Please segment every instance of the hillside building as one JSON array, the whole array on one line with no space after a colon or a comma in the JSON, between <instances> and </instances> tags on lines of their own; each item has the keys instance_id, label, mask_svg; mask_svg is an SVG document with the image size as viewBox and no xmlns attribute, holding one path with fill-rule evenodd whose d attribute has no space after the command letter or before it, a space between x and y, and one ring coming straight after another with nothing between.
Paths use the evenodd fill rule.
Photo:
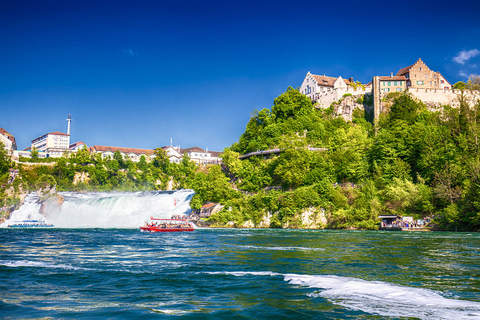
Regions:
<instances>
[{"instance_id":1,"label":"hillside building","mask_svg":"<svg viewBox=\"0 0 480 320\"><path fill-rule=\"evenodd\" d=\"M0 142L2 142L9 155L11 156L16 149L17 151L17 147L15 137L3 128L0 128Z\"/></svg>"},{"instance_id":2,"label":"hillside building","mask_svg":"<svg viewBox=\"0 0 480 320\"><path fill-rule=\"evenodd\" d=\"M397 72L396 77L402 77L402 76L406 78L406 88L431 89L452 89L452 85L438 72L432 71L420 58L412 65L401 69Z\"/></svg>"},{"instance_id":3,"label":"hillside building","mask_svg":"<svg viewBox=\"0 0 480 320\"><path fill-rule=\"evenodd\" d=\"M76 153L79 150L85 148L86 150L87 146L83 141L79 141L75 143L74 143L69 146L69 150Z\"/></svg>"},{"instance_id":4,"label":"hillside building","mask_svg":"<svg viewBox=\"0 0 480 320\"><path fill-rule=\"evenodd\" d=\"M199 164L216 164L221 163L221 156L222 152L212 151L205 150L196 146L190 148L184 149L180 149L180 153L183 155L187 155L190 159L190 160Z\"/></svg>"},{"instance_id":5,"label":"hillside building","mask_svg":"<svg viewBox=\"0 0 480 320\"><path fill-rule=\"evenodd\" d=\"M353 78L345 79L340 76L338 77L333 77L322 75L317 75L307 72L299 91L310 98L317 108L327 109L335 102L343 101L345 96L351 96L354 98L349 100L355 101L360 96L371 93L371 83L364 85L360 85L353 81ZM343 106L335 112L339 112L345 119L351 119L352 113L356 106L357 105L349 105L347 106Z\"/></svg>"},{"instance_id":6,"label":"hillside building","mask_svg":"<svg viewBox=\"0 0 480 320\"><path fill-rule=\"evenodd\" d=\"M123 158L124 159L129 159L133 162L139 162L142 155L146 157L146 161L151 161L155 157L154 150L150 149L126 148L122 147L102 146L95 145L91 147L90 146L89 150L91 154L95 153L99 153L103 159L113 158L115 151L119 151Z\"/></svg>"},{"instance_id":7,"label":"hillside building","mask_svg":"<svg viewBox=\"0 0 480 320\"><path fill-rule=\"evenodd\" d=\"M180 163L183 157L183 156L180 152L180 147L168 146L162 147L162 149L166 152L170 162L175 163Z\"/></svg>"},{"instance_id":8,"label":"hillside building","mask_svg":"<svg viewBox=\"0 0 480 320\"><path fill-rule=\"evenodd\" d=\"M69 152L70 140L70 135L65 133L59 132L52 132L41 136L31 141L31 149L35 148L38 151L47 154L47 157L61 157L65 152Z\"/></svg>"},{"instance_id":9,"label":"hillside building","mask_svg":"<svg viewBox=\"0 0 480 320\"><path fill-rule=\"evenodd\" d=\"M393 72L388 76L375 76L369 84L360 86L353 82L352 78L347 80L340 77L331 77L315 75L308 72L300 87L300 92L310 98L318 108L328 108L333 105L335 114L342 116L347 120L351 120L353 112L356 108L364 109L363 100L358 98L363 95L369 95L373 101L373 115L376 120L383 110L382 100L387 94L397 92L407 92L430 107L437 107L443 105L450 105L456 108L459 104L458 96L462 91L451 88L453 87L440 72L432 70L419 58L414 64L400 69L394 76ZM480 97L480 91L466 90L464 94L469 104L474 104Z\"/></svg>"}]
</instances>

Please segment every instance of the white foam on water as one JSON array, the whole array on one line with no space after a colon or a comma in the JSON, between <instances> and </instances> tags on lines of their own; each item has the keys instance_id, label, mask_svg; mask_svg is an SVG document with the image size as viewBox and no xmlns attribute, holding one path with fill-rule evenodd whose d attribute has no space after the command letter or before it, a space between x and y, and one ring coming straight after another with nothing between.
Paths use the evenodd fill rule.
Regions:
<instances>
[{"instance_id":1,"label":"white foam on water","mask_svg":"<svg viewBox=\"0 0 480 320\"><path fill-rule=\"evenodd\" d=\"M367 281L355 278L330 275L314 275L284 274L268 271L249 272L239 271L225 272L203 272L207 274L215 274L232 275L238 277L251 275L260 276L282 276L289 284L303 286L320 290L308 294L308 296L324 298L333 303L349 309L387 317L401 317L431 320L437 320L449 319L464 320L480 319L480 302L447 298L439 292L427 289L402 286L379 281Z\"/></svg>"},{"instance_id":2,"label":"white foam on water","mask_svg":"<svg viewBox=\"0 0 480 320\"><path fill-rule=\"evenodd\" d=\"M191 212L190 201L194 194L193 190L181 190L173 192L95 192L81 193L65 192L59 193L64 197L64 201L59 210L47 211L44 217L40 212L41 204L37 195L33 193L27 196L24 204L17 210L13 212L9 220L1 225L5 227L17 221L36 219L44 221L60 228L137 228L142 225L152 216L156 218L169 218L173 215L185 215Z\"/></svg>"},{"instance_id":3,"label":"white foam on water","mask_svg":"<svg viewBox=\"0 0 480 320\"><path fill-rule=\"evenodd\" d=\"M291 284L322 289L309 295L313 297L323 297L336 304L348 308L382 316L397 317L409 317L423 319L480 319L480 302L445 298L438 292L426 289L401 286L379 281L367 281L354 278L329 275L309 275L285 274L285 280Z\"/></svg>"},{"instance_id":4,"label":"white foam on water","mask_svg":"<svg viewBox=\"0 0 480 320\"><path fill-rule=\"evenodd\" d=\"M226 272L204 272L202 273L209 274L217 274L230 275L237 276L237 277L249 275L266 276L276 276L281 275L281 274L269 271L259 272L228 272L224 271Z\"/></svg>"},{"instance_id":5,"label":"white foam on water","mask_svg":"<svg viewBox=\"0 0 480 320\"><path fill-rule=\"evenodd\" d=\"M72 265L56 264L39 261L17 260L0 260L0 265L8 267L16 268L19 267L27 267L50 268L57 268L67 270L89 270L89 269L71 266Z\"/></svg>"},{"instance_id":6,"label":"white foam on water","mask_svg":"<svg viewBox=\"0 0 480 320\"><path fill-rule=\"evenodd\" d=\"M260 250L268 250L287 251L321 251L326 250L323 248L318 248L298 247L282 247L264 246L266 247L260 246L237 246L240 247L249 249Z\"/></svg>"}]
</instances>

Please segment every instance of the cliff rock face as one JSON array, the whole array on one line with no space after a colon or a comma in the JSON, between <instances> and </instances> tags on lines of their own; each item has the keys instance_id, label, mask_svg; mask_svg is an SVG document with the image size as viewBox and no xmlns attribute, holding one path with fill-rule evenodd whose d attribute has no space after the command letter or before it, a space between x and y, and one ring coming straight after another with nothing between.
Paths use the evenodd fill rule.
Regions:
<instances>
[{"instance_id":1,"label":"cliff rock face","mask_svg":"<svg viewBox=\"0 0 480 320\"><path fill-rule=\"evenodd\" d=\"M88 183L90 179L89 176L90 175L86 172L76 172L74 177L73 184L76 185L79 183Z\"/></svg>"},{"instance_id":2,"label":"cliff rock face","mask_svg":"<svg viewBox=\"0 0 480 320\"><path fill-rule=\"evenodd\" d=\"M286 222L281 225L281 228L288 229L323 229L327 225L328 221L325 214L325 210L322 208L311 207L303 211L298 212ZM271 212L266 212L263 216L263 218L258 225L255 226L254 222L250 219L246 221L239 225L235 224L235 221L230 221L222 227L241 228L271 228L273 215Z\"/></svg>"}]
</instances>

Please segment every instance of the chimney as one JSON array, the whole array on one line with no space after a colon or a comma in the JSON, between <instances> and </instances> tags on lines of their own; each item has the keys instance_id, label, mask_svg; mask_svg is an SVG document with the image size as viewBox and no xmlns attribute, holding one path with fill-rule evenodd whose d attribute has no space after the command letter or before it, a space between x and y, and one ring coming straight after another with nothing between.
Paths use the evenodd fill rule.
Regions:
<instances>
[{"instance_id":1,"label":"chimney","mask_svg":"<svg viewBox=\"0 0 480 320\"><path fill-rule=\"evenodd\" d=\"M393 72L391 72L391 77L393 77Z\"/></svg>"}]
</instances>

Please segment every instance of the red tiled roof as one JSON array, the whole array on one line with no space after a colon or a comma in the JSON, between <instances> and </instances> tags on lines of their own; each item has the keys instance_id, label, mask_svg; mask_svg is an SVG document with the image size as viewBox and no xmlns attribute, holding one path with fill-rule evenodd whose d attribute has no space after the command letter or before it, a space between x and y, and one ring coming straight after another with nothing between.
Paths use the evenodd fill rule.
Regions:
<instances>
[{"instance_id":1,"label":"red tiled roof","mask_svg":"<svg viewBox=\"0 0 480 320\"><path fill-rule=\"evenodd\" d=\"M150 149L127 148L122 147L102 146L95 145L89 149L92 151L97 152L105 152L109 151L113 153L117 151L117 150L120 152L125 154L134 153L138 155L145 154L150 155L154 154L154 150Z\"/></svg>"},{"instance_id":2,"label":"red tiled roof","mask_svg":"<svg viewBox=\"0 0 480 320\"><path fill-rule=\"evenodd\" d=\"M380 76L379 79L383 81L405 81L408 79L404 76Z\"/></svg>"},{"instance_id":3,"label":"red tiled roof","mask_svg":"<svg viewBox=\"0 0 480 320\"><path fill-rule=\"evenodd\" d=\"M78 146L82 145L86 145L84 142L80 141L73 143L72 145L71 143L69 147L70 149L75 147Z\"/></svg>"},{"instance_id":4,"label":"red tiled roof","mask_svg":"<svg viewBox=\"0 0 480 320\"><path fill-rule=\"evenodd\" d=\"M60 132L56 131L58 132L52 132L47 134L61 135L65 136L69 136L71 135L64 133Z\"/></svg>"},{"instance_id":5,"label":"red tiled roof","mask_svg":"<svg viewBox=\"0 0 480 320\"><path fill-rule=\"evenodd\" d=\"M338 78L338 77L321 76L319 75L311 74L317 82L318 85L327 86L333 87L335 82ZM343 79L347 85L350 84L350 81L346 79Z\"/></svg>"},{"instance_id":6,"label":"red tiled roof","mask_svg":"<svg viewBox=\"0 0 480 320\"><path fill-rule=\"evenodd\" d=\"M216 205L218 203L208 203L210 204L206 204L201 207L202 208L209 208Z\"/></svg>"},{"instance_id":7,"label":"red tiled roof","mask_svg":"<svg viewBox=\"0 0 480 320\"><path fill-rule=\"evenodd\" d=\"M409 65L411 66L405 67L401 69L397 72L396 76L401 76L406 74L410 72L409 71L413 66L414 65Z\"/></svg>"}]
</instances>

